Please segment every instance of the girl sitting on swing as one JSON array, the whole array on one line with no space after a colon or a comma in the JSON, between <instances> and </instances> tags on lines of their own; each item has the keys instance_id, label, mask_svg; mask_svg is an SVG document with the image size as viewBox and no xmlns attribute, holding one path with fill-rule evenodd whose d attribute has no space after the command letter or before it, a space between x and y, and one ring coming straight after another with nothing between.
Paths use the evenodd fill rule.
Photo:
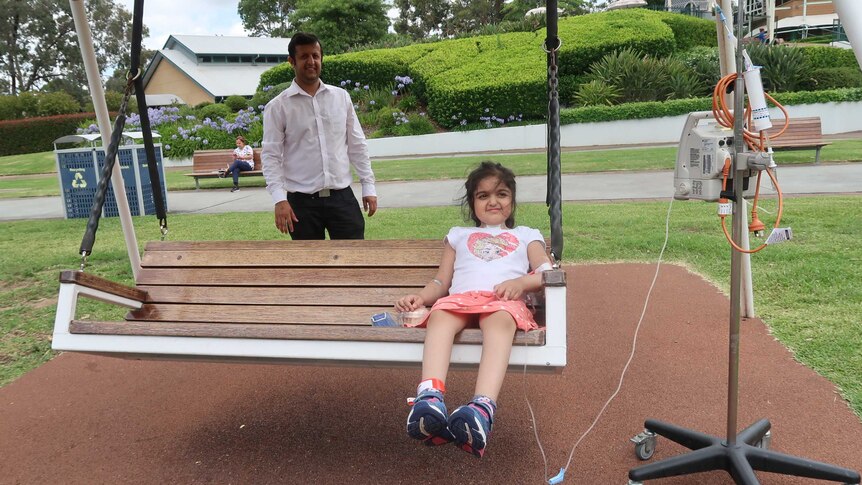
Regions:
<instances>
[{"instance_id":1,"label":"girl sitting on swing","mask_svg":"<svg viewBox=\"0 0 862 485\"><path fill-rule=\"evenodd\" d=\"M462 207L476 227L453 227L444 240L444 252L436 277L417 294L408 295L396 301L395 308L400 312L411 312L433 303L432 310L414 326L427 326L423 356L422 377L407 422L407 435L428 445L440 445L454 441L458 447L481 458L487 445L497 406L496 401L507 369L515 330L534 330L537 325L524 300L524 295L542 288L541 271L551 268L543 237L538 230L514 224L516 186L514 173L498 163L484 161L467 177ZM483 345L473 399L449 415L444 401L445 383L455 336L468 325L478 325L482 331Z\"/></svg>"}]
</instances>

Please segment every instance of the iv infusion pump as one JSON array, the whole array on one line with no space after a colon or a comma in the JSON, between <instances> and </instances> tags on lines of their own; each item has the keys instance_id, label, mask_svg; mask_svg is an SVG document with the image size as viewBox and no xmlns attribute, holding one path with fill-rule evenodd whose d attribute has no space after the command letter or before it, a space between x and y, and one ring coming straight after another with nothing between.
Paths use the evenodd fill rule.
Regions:
<instances>
[{"instance_id":1,"label":"iv infusion pump","mask_svg":"<svg viewBox=\"0 0 862 485\"><path fill-rule=\"evenodd\" d=\"M674 174L674 198L680 200L692 199L710 201L718 201L722 190L722 170L726 161L734 156L734 143L733 130L721 126L713 117L712 112L704 111L690 113L683 128L679 145ZM755 190L754 183L749 183L753 170L747 170L743 182L744 198L753 198ZM734 173L732 169L728 177L726 190L732 193Z\"/></svg>"}]
</instances>

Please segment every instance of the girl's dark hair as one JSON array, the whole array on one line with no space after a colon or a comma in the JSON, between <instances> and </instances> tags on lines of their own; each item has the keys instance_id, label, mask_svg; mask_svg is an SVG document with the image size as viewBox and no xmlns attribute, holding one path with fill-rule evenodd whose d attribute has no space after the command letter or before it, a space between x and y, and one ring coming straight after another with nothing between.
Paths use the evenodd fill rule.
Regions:
<instances>
[{"instance_id":1,"label":"girl's dark hair","mask_svg":"<svg viewBox=\"0 0 862 485\"><path fill-rule=\"evenodd\" d=\"M242 136L240 135L236 137L236 140L241 140L244 145L248 145L248 141Z\"/></svg>"},{"instance_id":2,"label":"girl's dark hair","mask_svg":"<svg viewBox=\"0 0 862 485\"><path fill-rule=\"evenodd\" d=\"M515 228L516 196L516 187L515 174L509 169L496 162L486 160L481 162L480 165L469 174L465 183L465 194L462 199L461 203L462 211L465 220L472 220L478 228L482 223L475 214L474 200L474 196L480 182L486 178L491 177L496 177L500 184L504 185L511 191L512 201L511 215L506 219L505 223L508 228Z\"/></svg>"},{"instance_id":3,"label":"girl's dark hair","mask_svg":"<svg viewBox=\"0 0 862 485\"><path fill-rule=\"evenodd\" d=\"M322 55L323 49L322 44L314 34L303 32L296 32L291 38L288 45L288 49L289 57L296 59L296 45L312 45L316 44L320 45Z\"/></svg>"}]
</instances>

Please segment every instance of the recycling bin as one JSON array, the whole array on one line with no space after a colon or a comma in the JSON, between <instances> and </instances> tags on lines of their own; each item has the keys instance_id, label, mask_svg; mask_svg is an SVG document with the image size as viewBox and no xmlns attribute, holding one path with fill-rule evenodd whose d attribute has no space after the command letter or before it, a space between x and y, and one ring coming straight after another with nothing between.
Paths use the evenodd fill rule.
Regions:
<instances>
[{"instance_id":1,"label":"recycling bin","mask_svg":"<svg viewBox=\"0 0 862 485\"><path fill-rule=\"evenodd\" d=\"M101 144L101 136L97 134L63 136L54 141L58 178L63 199L64 214L66 218L82 218L89 217L98 184L105 163L106 147ZM148 167L148 162L141 132L124 132L113 170L121 170L131 215L152 215L156 213L152 183ZM111 181L109 181L102 217L115 217L119 215L118 205ZM158 165L163 199L167 208L167 194L165 183L161 144L155 143L155 161ZM60 148L66 144L76 144L70 148ZM153 133L154 140L159 136Z\"/></svg>"}]
</instances>

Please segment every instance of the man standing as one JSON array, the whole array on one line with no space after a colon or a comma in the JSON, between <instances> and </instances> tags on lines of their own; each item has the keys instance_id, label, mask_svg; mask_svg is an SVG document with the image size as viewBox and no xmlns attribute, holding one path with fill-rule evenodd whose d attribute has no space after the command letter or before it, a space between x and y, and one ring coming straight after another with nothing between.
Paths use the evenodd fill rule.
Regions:
<instances>
[{"instance_id":1,"label":"man standing","mask_svg":"<svg viewBox=\"0 0 862 485\"><path fill-rule=\"evenodd\" d=\"M351 164L356 171L362 185L363 208L371 217L378 207L373 175L365 138L349 95L344 89L323 83L320 79L322 60L322 46L315 35L301 32L293 36L288 45L289 61L296 74L291 86L268 103L264 111L261 162L268 189L275 204L275 225L283 233L289 233L293 239L324 239L327 231L331 239L363 239L365 222L360 208L350 186L352 181Z\"/></svg>"}]
</instances>

